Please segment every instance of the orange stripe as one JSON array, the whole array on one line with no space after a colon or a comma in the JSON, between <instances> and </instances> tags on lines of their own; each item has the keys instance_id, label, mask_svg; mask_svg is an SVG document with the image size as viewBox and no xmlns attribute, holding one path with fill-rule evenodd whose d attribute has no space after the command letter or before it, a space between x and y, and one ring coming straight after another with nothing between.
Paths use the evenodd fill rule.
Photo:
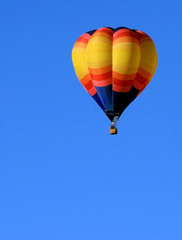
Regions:
<instances>
[{"instance_id":1,"label":"orange stripe","mask_svg":"<svg viewBox=\"0 0 182 240\"><path fill-rule=\"evenodd\" d=\"M137 81L135 81L134 80L133 85L136 89L140 90L145 86Z\"/></svg>"},{"instance_id":2,"label":"orange stripe","mask_svg":"<svg viewBox=\"0 0 182 240\"><path fill-rule=\"evenodd\" d=\"M149 80L138 73L136 75L136 81L138 81L140 83L145 85Z\"/></svg>"},{"instance_id":3,"label":"orange stripe","mask_svg":"<svg viewBox=\"0 0 182 240\"><path fill-rule=\"evenodd\" d=\"M94 86L99 87L104 87L109 85L112 84L112 78L108 78L110 79L106 79L101 81L96 81L92 79L92 81L94 85Z\"/></svg>"},{"instance_id":4,"label":"orange stripe","mask_svg":"<svg viewBox=\"0 0 182 240\"><path fill-rule=\"evenodd\" d=\"M84 38L89 40L91 36L90 34L86 33L85 33L79 37L84 37Z\"/></svg>"},{"instance_id":5,"label":"orange stripe","mask_svg":"<svg viewBox=\"0 0 182 240\"><path fill-rule=\"evenodd\" d=\"M81 83L85 86L91 79L90 80L90 75L89 74L85 75L81 80L80 78Z\"/></svg>"},{"instance_id":6,"label":"orange stripe","mask_svg":"<svg viewBox=\"0 0 182 240\"><path fill-rule=\"evenodd\" d=\"M92 80L101 81L112 77L112 71L105 73L96 75L92 74L90 74L90 75L92 79Z\"/></svg>"},{"instance_id":7,"label":"orange stripe","mask_svg":"<svg viewBox=\"0 0 182 240\"><path fill-rule=\"evenodd\" d=\"M99 69L93 68L89 68L90 75L91 74L101 74L112 71L112 66L106 66L108 67L98 68Z\"/></svg>"},{"instance_id":8,"label":"orange stripe","mask_svg":"<svg viewBox=\"0 0 182 240\"><path fill-rule=\"evenodd\" d=\"M151 38L147 36L148 37L144 37L140 39L140 44L144 43L145 42L153 42Z\"/></svg>"},{"instance_id":9,"label":"orange stripe","mask_svg":"<svg viewBox=\"0 0 182 240\"><path fill-rule=\"evenodd\" d=\"M113 78L117 78L119 80L133 80L135 78L136 74L137 73L133 74L121 74L117 72L113 71Z\"/></svg>"},{"instance_id":10,"label":"orange stripe","mask_svg":"<svg viewBox=\"0 0 182 240\"><path fill-rule=\"evenodd\" d=\"M131 35L134 36L134 34L131 30L127 29L120 29L114 33L113 38L116 38L119 34L123 33L123 34L127 33L125 34L130 34L131 37Z\"/></svg>"},{"instance_id":11,"label":"orange stripe","mask_svg":"<svg viewBox=\"0 0 182 240\"><path fill-rule=\"evenodd\" d=\"M97 93L95 92L97 92L94 86L89 90L88 91L92 97L93 96Z\"/></svg>"},{"instance_id":12,"label":"orange stripe","mask_svg":"<svg viewBox=\"0 0 182 240\"><path fill-rule=\"evenodd\" d=\"M84 39L88 40L92 37L87 33L86 33L82 35L76 40L78 41L82 41Z\"/></svg>"},{"instance_id":13,"label":"orange stripe","mask_svg":"<svg viewBox=\"0 0 182 240\"><path fill-rule=\"evenodd\" d=\"M82 42L86 44L88 43L89 39L83 38L85 37L81 37L76 41L78 42Z\"/></svg>"},{"instance_id":14,"label":"orange stripe","mask_svg":"<svg viewBox=\"0 0 182 240\"><path fill-rule=\"evenodd\" d=\"M97 37L95 36L100 37L109 38L107 39L112 40L113 39L111 35L107 33L103 32L94 32L96 33L92 36Z\"/></svg>"},{"instance_id":15,"label":"orange stripe","mask_svg":"<svg viewBox=\"0 0 182 240\"><path fill-rule=\"evenodd\" d=\"M86 48L87 44L86 44L83 42L77 42L74 44L74 48L78 47L85 48Z\"/></svg>"},{"instance_id":16,"label":"orange stripe","mask_svg":"<svg viewBox=\"0 0 182 240\"><path fill-rule=\"evenodd\" d=\"M114 33L113 40L119 39L117 38L127 37L131 37L137 39L136 35L132 32L131 31L127 32L118 31L119 33L115 35Z\"/></svg>"},{"instance_id":17,"label":"orange stripe","mask_svg":"<svg viewBox=\"0 0 182 240\"><path fill-rule=\"evenodd\" d=\"M88 39L90 39L91 35L88 33L83 33L85 34L81 35Z\"/></svg>"},{"instance_id":18,"label":"orange stripe","mask_svg":"<svg viewBox=\"0 0 182 240\"><path fill-rule=\"evenodd\" d=\"M151 73L150 73L139 67L138 72L139 74L147 79L149 79L151 77Z\"/></svg>"},{"instance_id":19,"label":"orange stripe","mask_svg":"<svg viewBox=\"0 0 182 240\"><path fill-rule=\"evenodd\" d=\"M97 30L94 34L99 32L103 32L109 34L111 36L113 36L113 30L109 28L101 28Z\"/></svg>"},{"instance_id":20,"label":"orange stripe","mask_svg":"<svg viewBox=\"0 0 182 240\"><path fill-rule=\"evenodd\" d=\"M138 40L137 39L130 36L131 37L124 37L118 38L113 41L113 45L118 43L121 42L133 42L139 45L140 44Z\"/></svg>"},{"instance_id":21,"label":"orange stripe","mask_svg":"<svg viewBox=\"0 0 182 240\"><path fill-rule=\"evenodd\" d=\"M91 94L92 97L96 92L97 92L90 78L90 76L88 73L85 77L80 80L85 89Z\"/></svg>"}]
</instances>

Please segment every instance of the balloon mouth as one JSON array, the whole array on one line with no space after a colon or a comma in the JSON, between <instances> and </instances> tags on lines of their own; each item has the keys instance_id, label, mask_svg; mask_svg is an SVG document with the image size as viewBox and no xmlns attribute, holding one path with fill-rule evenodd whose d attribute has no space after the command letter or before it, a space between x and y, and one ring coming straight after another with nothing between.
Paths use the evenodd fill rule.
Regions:
<instances>
[{"instance_id":1,"label":"balloon mouth","mask_svg":"<svg viewBox=\"0 0 182 240\"><path fill-rule=\"evenodd\" d=\"M119 113L117 113L112 110L106 111L107 110L104 111L107 116L110 120L112 122L116 122L119 118L121 114Z\"/></svg>"}]
</instances>

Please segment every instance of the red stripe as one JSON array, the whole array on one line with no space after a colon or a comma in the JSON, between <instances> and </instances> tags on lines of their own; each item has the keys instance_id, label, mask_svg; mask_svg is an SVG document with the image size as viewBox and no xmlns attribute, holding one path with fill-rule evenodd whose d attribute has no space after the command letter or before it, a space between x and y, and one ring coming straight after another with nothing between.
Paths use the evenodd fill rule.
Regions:
<instances>
[{"instance_id":1,"label":"red stripe","mask_svg":"<svg viewBox=\"0 0 182 240\"><path fill-rule=\"evenodd\" d=\"M85 85L85 88L89 91L93 86L93 84L91 80Z\"/></svg>"},{"instance_id":2,"label":"red stripe","mask_svg":"<svg viewBox=\"0 0 182 240\"><path fill-rule=\"evenodd\" d=\"M122 37L129 37L134 38L138 40L137 37L137 36L130 32L120 32L119 34L115 35L114 34L113 40L115 40Z\"/></svg>"},{"instance_id":3,"label":"red stripe","mask_svg":"<svg viewBox=\"0 0 182 240\"><path fill-rule=\"evenodd\" d=\"M91 74L90 72L90 75L93 80L100 81L107 79L112 77L112 71L106 73L95 75L97 74Z\"/></svg>"},{"instance_id":4,"label":"red stripe","mask_svg":"<svg viewBox=\"0 0 182 240\"><path fill-rule=\"evenodd\" d=\"M109 28L101 28L97 30L93 35L96 33L101 32L102 32L106 33L112 37L113 35L113 30Z\"/></svg>"},{"instance_id":5,"label":"red stripe","mask_svg":"<svg viewBox=\"0 0 182 240\"><path fill-rule=\"evenodd\" d=\"M131 88L131 86L123 86L113 85L113 90L117 92L129 92Z\"/></svg>"},{"instance_id":6,"label":"red stripe","mask_svg":"<svg viewBox=\"0 0 182 240\"><path fill-rule=\"evenodd\" d=\"M87 74L81 79L80 80L83 85L85 83L86 81L86 83L90 81L90 76L91 75Z\"/></svg>"},{"instance_id":7,"label":"red stripe","mask_svg":"<svg viewBox=\"0 0 182 240\"><path fill-rule=\"evenodd\" d=\"M85 33L80 37L83 37L87 39L90 39L91 35L87 33Z\"/></svg>"},{"instance_id":8,"label":"red stripe","mask_svg":"<svg viewBox=\"0 0 182 240\"><path fill-rule=\"evenodd\" d=\"M95 86L100 87L104 87L109 85L112 84L112 78L108 78L110 79L100 80L102 81L96 81L92 80L92 81L94 85Z\"/></svg>"},{"instance_id":9,"label":"red stripe","mask_svg":"<svg viewBox=\"0 0 182 240\"><path fill-rule=\"evenodd\" d=\"M115 78L119 80L130 80L135 79L136 73L132 74L123 74L113 71L113 78Z\"/></svg>"},{"instance_id":10,"label":"red stripe","mask_svg":"<svg viewBox=\"0 0 182 240\"><path fill-rule=\"evenodd\" d=\"M94 86L92 88L87 91L89 92L91 96L95 95L97 91L96 90Z\"/></svg>"},{"instance_id":11,"label":"red stripe","mask_svg":"<svg viewBox=\"0 0 182 240\"><path fill-rule=\"evenodd\" d=\"M81 36L82 37L78 38L79 39L75 42L82 42L87 44L89 40L90 39L87 39Z\"/></svg>"},{"instance_id":12,"label":"red stripe","mask_svg":"<svg viewBox=\"0 0 182 240\"><path fill-rule=\"evenodd\" d=\"M119 29L119 30L115 32L113 36L116 37L118 34L123 33L127 33L134 34L131 30L127 29Z\"/></svg>"},{"instance_id":13,"label":"red stripe","mask_svg":"<svg viewBox=\"0 0 182 240\"><path fill-rule=\"evenodd\" d=\"M148 79L144 77L138 73L137 73L136 77L136 81L137 81L142 84L144 84L148 83Z\"/></svg>"},{"instance_id":14,"label":"red stripe","mask_svg":"<svg viewBox=\"0 0 182 240\"><path fill-rule=\"evenodd\" d=\"M139 30L138 30L134 33L137 35L138 39L140 39L144 37L148 37L149 36L145 33Z\"/></svg>"},{"instance_id":15,"label":"red stripe","mask_svg":"<svg viewBox=\"0 0 182 240\"><path fill-rule=\"evenodd\" d=\"M119 80L115 78L113 78L113 85L124 86L129 86L133 84L134 79L132 80Z\"/></svg>"}]
</instances>

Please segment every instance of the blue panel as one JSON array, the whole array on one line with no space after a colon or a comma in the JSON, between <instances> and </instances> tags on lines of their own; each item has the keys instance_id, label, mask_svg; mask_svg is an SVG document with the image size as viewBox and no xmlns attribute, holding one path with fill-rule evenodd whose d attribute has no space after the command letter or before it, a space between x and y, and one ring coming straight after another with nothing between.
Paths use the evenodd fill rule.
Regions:
<instances>
[{"instance_id":1,"label":"blue panel","mask_svg":"<svg viewBox=\"0 0 182 240\"><path fill-rule=\"evenodd\" d=\"M113 110L112 95L112 85L108 85L110 86L102 87L95 87L102 102L106 111L111 110Z\"/></svg>"},{"instance_id":2,"label":"blue panel","mask_svg":"<svg viewBox=\"0 0 182 240\"><path fill-rule=\"evenodd\" d=\"M93 97L93 98L102 109L103 110L105 110L104 106L97 93L91 97Z\"/></svg>"}]
</instances>

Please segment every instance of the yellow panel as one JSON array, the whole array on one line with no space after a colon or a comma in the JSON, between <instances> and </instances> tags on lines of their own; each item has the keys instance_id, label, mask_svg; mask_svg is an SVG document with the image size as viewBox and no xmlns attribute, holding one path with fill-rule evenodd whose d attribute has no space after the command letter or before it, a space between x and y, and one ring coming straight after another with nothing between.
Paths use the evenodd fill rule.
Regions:
<instances>
[{"instance_id":1,"label":"yellow panel","mask_svg":"<svg viewBox=\"0 0 182 240\"><path fill-rule=\"evenodd\" d=\"M139 45L133 42L118 42L118 43L113 45L113 70L122 74L132 74L137 72L140 60L140 49Z\"/></svg>"},{"instance_id":2,"label":"yellow panel","mask_svg":"<svg viewBox=\"0 0 182 240\"><path fill-rule=\"evenodd\" d=\"M93 35L88 43L86 52L87 58L88 67L91 68L102 68L112 64L112 42L109 38L103 37L97 37Z\"/></svg>"},{"instance_id":3,"label":"yellow panel","mask_svg":"<svg viewBox=\"0 0 182 240\"><path fill-rule=\"evenodd\" d=\"M86 58L86 48L76 47L78 48L73 48L72 55L72 59L76 74L79 79L82 79L85 75L89 73L88 70Z\"/></svg>"},{"instance_id":4,"label":"yellow panel","mask_svg":"<svg viewBox=\"0 0 182 240\"><path fill-rule=\"evenodd\" d=\"M144 70L150 73L151 73L150 79L148 80L151 80L155 72L157 67L158 59L156 49L154 43L152 41L148 41L141 44L141 56L140 67Z\"/></svg>"},{"instance_id":5,"label":"yellow panel","mask_svg":"<svg viewBox=\"0 0 182 240\"><path fill-rule=\"evenodd\" d=\"M141 53L141 57L140 61L139 70L136 76L136 78L133 84L133 86L140 90L139 94L143 91L148 84L152 78L156 70L158 60L155 45L151 38L144 33L140 32L142 31L137 31L137 33L136 33L139 39L140 43Z\"/></svg>"},{"instance_id":6,"label":"yellow panel","mask_svg":"<svg viewBox=\"0 0 182 240\"><path fill-rule=\"evenodd\" d=\"M155 61L154 59L155 65L154 63L153 68L151 72L151 76L149 80L149 82L150 82L154 75L156 71L158 62L157 51L155 55Z\"/></svg>"}]
</instances>

